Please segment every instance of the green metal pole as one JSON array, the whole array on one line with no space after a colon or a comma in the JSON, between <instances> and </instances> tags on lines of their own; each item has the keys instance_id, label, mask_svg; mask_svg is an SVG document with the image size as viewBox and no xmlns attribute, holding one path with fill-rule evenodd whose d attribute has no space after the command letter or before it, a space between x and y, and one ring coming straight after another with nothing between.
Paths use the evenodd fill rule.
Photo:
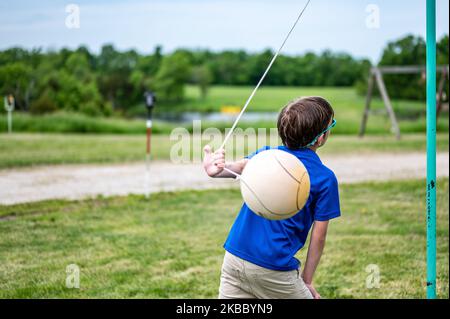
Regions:
<instances>
[{"instance_id":1,"label":"green metal pole","mask_svg":"<svg viewBox=\"0 0 450 319\"><path fill-rule=\"evenodd\" d=\"M427 298L432 299L436 298L436 183L436 91L436 0L427 0L427 6L426 10L427 22L426 21L427 31L426 41L427 49L427 141Z\"/></svg>"}]
</instances>

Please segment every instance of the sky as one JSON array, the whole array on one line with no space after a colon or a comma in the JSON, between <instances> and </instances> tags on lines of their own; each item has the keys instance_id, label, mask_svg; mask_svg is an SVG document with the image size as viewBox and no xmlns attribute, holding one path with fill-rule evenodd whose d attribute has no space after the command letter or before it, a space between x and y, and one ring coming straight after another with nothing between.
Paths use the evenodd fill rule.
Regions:
<instances>
[{"instance_id":1,"label":"sky","mask_svg":"<svg viewBox=\"0 0 450 319\"><path fill-rule=\"evenodd\" d=\"M146 0L130 0L126 1L110 0L35 1L27 0L5 1L0 2L0 50L15 46L30 48L57 49L62 47L75 48L82 45L97 53L103 44L110 43L120 50L134 49L143 54L152 53L156 45L161 45L164 52L171 52L178 48L221 50L228 49L244 49L250 52L258 52L268 48L277 49L307 0ZM368 58L375 63L379 60L383 48L388 42L410 34L425 36L425 0L311 0L310 4L285 47L282 53L294 55L312 51L318 53L326 49L336 52L347 52L358 58ZM437 0L437 33L438 39L449 32L449 0ZM75 4L79 10L78 21L74 12L66 10L70 4Z\"/></svg>"}]
</instances>

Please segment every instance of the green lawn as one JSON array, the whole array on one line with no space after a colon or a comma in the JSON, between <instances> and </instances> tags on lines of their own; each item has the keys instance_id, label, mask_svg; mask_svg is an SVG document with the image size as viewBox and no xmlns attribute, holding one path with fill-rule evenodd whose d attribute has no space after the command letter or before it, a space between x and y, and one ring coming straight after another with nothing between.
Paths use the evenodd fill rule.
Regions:
<instances>
[{"instance_id":1,"label":"green lawn","mask_svg":"<svg viewBox=\"0 0 450 319\"><path fill-rule=\"evenodd\" d=\"M220 269L223 253L222 244L241 204L239 190L209 190L154 194L149 200L141 196L114 197L80 201L51 201L0 207L0 298L216 298L218 289ZM325 251L315 278L315 285L324 298L425 298L426 238L425 181L404 181L347 185L340 186L343 217L331 222ZM449 244L449 185L446 179L438 181L437 240L437 285L439 298L448 298ZM80 267L80 289L65 288L66 266L73 263ZM368 289L365 284L368 274L365 270L368 264L377 264L381 276L380 289ZM304 261L306 248L297 256Z\"/></svg>"},{"instance_id":2,"label":"green lawn","mask_svg":"<svg viewBox=\"0 0 450 319\"><path fill-rule=\"evenodd\" d=\"M358 95L353 87L265 87L259 89L247 110L251 112L263 112L268 111L277 112L288 102L297 97L319 95L329 100L335 111L339 123L334 132L345 134L354 134L358 132L365 103L365 96ZM212 86L206 99L201 99L198 87L188 86L186 90L187 102L173 107L174 110L209 111L220 111L221 106L228 105L243 106L254 87L230 86ZM398 118L402 132L424 132L426 128L425 121L426 109L425 102L415 101L393 100L392 103ZM390 132L390 121L386 115L370 115L367 129L369 133ZM448 131L448 114L443 114L438 123L439 128L444 131ZM384 110L384 105L381 99L377 98L372 101L372 110Z\"/></svg>"},{"instance_id":3,"label":"green lawn","mask_svg":"<svg viewBox=\"0 0 450 319\"><path fill-rule=\"evenodd\" d=\"M109 163L139 161L143 161L145 154L145 136L129 135L100 135L78 134L0 134L0 168L5 168L34 165L80 163ZM332 135L325 147L319 150L320 154L342 154L378 152L426 152L426 140L424 134L409 134L403 136L402 140L398 141L391 135L368 136L362 139L353 136L337 135ZM170 158L170 150L180 139L170 140L169 135L155 135L152 140L153 158L157 160L166 160ZM243 138L237 139L234 155L254 152L258 145L263 146L269 144L260 139L257 145L255 136L250 136L247 141ZM449 150L449 141L448 134L438 134L438 150L442 152ZM228 154L232 160L233 150L231 141L227 149ZM207 144L209 140L206 136L200 143ZM212 146L219 147L218 142ZM271 144L276 145L276 141Z\"/></svg>"},{"instance_id":4,"label":"green lawn","mask_svg":"<svg viewBox=\"0 0 450 319\"><path fill-rule=\"evenodd\" d=\"M258 91L251 103L248 110L260 112L269 111L277 111L288 102L296 97L317 95L326 98L332 105L342 116L359 117L365 103L365 96L358 95L353 87L273 87L263 86ZM212 111L220 111L221 106L236 105L241 107L245 103L253 89L251 86L212 86L208 92L208 96L204 99L200 98L200 90L195 86L187 86L186 91L186 102L179 104L179 108L183 110L207 112ZM393 101L394 108L401 112L408 108L417 113L420 110L425 111L425 104L417 101ZM384 108L381 99L374 99L372 106L375 108ZM174 106L175 110L179 110L177 106Z\"/></svg>"},{"instance_id":5,"label":"green lawn","mask_svg":"<svg viewBox=\"0 0 450 319\"><path fill-rule=\"evenodd\" d=\"M330 101L335 111L338 124L334 130L335 134L358 134L366 97L357 95L355 89L351 87L334 88L320 87L299 88L295 87L262 87L255 96L247 111L252 112L277 112L289 101L296 97L314 95L322 96ZM145 134L145 108L142 104L130 107L126 110L126 114L144 117L140 119L108 118L95 118L80 114L60 113L37 116L32 116L18 112L14 113L14 128L15 132L89 133L112 134ZM160 113L177 113L185 111L203 112L220 111L221 107L232 105L242 107L254 87L246 86L212 86L206 99L201 99L198 88L193 86L186 86L186 101L172 105L158 105L155 109L156 116ZM425 109L425 102L392 100L397 115L402 133L422 133L426 131ZM386 134L390 132L391 124L386 114L370 115L367 130L368 134ZM154 120L154 132L158 134L169 134L175 127L182 126L192 131L192 123L178 124ZM239 127L276 127L275 121L262 121L257 123L247 122L241 122ZM438 132L448 132L449 126L448 113L443 113L438 122ZM228 122L202 122L202 128L215 127L222 130L231 127L232 123ZM7 128L4 110L0 108L0 132L5 132ZM380 99L373 99L373 109L382 110L384 107Z\"/></svg>"}]
</instances>

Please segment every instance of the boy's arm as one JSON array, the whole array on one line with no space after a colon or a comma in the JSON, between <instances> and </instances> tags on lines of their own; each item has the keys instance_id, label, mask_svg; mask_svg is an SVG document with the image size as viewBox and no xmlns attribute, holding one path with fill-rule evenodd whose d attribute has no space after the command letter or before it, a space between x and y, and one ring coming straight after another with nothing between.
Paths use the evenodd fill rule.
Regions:
<instances>
[{"instance_id":1,"label":"boy's arm","mask_svg":"<svg viewBox=\"0 0 450 319\"><path fill-rule=\"evenodd\" d=\"M244 168L248 161L248 159L242 159L242 160L234 162L226 162L224 167L225 167L235 173L241 175ZM236 178L236 176L225 170L223 170L218 174L212 177L216 178Z\"/></svg>"},{"instance_id":2,"label":"boy's arm","mask_svg":"<svg viewBox=\"0 0 450 319\"><path fill-rule=\"evenodd\" d=\"M238 161L225 163L225 151L222 149L212 152L211 148L208 144L204 149L204 153L203 166L208 176L216 178L235 178L236 176L225 170L224 171L224 167L240 175L245 167L248 161L249 160L245 159Z\"/></svg>"},{"instance_id":3,"label":"boy's arm","mask_svg":"<svg viewBox=\"0 0 450 319\"><path fill-rule=\"evenodd\" d=\"M302 277L306 285L312 294L315 299L320 299L320 295L314 288L312 283L314 274L320 260L325 244L328 225L328 221L315 221L313 227L311 234L310 242L308 250L306 262L302 273Z\"/></svg>"}]
</instances>

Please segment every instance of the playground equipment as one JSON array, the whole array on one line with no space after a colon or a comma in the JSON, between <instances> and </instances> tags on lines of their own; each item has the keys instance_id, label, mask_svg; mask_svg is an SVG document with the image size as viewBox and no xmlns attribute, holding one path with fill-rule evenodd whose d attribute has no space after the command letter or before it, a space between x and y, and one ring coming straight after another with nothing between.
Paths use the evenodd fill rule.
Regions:
<instances>
[{"instance_id":1,"label":"playground equipment","mask_svg":"<svg viewBox=\"0 0 450 319\"><path fill-rule=\"evenodd\" d=\"M385 66L381 67L373 67L370 71L368 82L368 88L365 107L363 114L359 135L360 137L364 136L369 115L372 112L370 107L373 95L373 91L375 84L376 84L381 95L386 111L389 116L391 123L391 131L395 134L397 139L400 139L401 133L395 113L384 82L383 74L425 74L427 67L425 66ZM437 96L437 114L438 116L442 108L442 102L445 82L448 81L449 73L449 65L437 67L437 71L441 72L442 75L440 80L439 89Z\"/></svg>"},{"instance_id":2,"label":"playground equipment","mask_svg":"<svg viewBox=\"0 0 450 319\"><path fill-rule=\"evenodd\" d=\"M427 216L427 279L426 283L427 287L427 298L432 299L436 298L436 189L437 185L436 176L436 0L427 0L426 5L426 50L427 62L426 69L427 91L427 194L426 198Z\"/></svg>"},{"instance_id":3,"label":"playground equipment","mask_svg":"<svg viewBox=\"0 0 450 319\"><path fill-rule=\"evenodd\" d=\"M7 110L8 116L7 114L8 132L9 134L12 133L12 112L14 111L15 105L15 100L12 94L9 95L4 97L4 105L6 112Z\"/></svg>"},{"instance_id":4,"label":"playground equipment","mask_svg":"<svg viewBox=\"0 0 450 319\"><path fill-rule=\"evenodd\" d=\"M221 107L220 112L226 114L239 114L239 113L241 110L242 109L238 106L230 105L225 105Z\"/></svg>"},{"instance_id":5,"label":"playground equipment","mask_svg":"<svg viewBox=\"0 0 450 319\"><path fill-rule=\"evenodd\" d=\"M310 180L306 169L302 163L293 155L284 151L274 149L261 152L254 156L247 164L240 178L241 182L241 193L245 202L253 212L265 218L272 220L280 220L290 218L299 212L304 206L309 196L310 188Z\"/></svg>"}]
</instances>

